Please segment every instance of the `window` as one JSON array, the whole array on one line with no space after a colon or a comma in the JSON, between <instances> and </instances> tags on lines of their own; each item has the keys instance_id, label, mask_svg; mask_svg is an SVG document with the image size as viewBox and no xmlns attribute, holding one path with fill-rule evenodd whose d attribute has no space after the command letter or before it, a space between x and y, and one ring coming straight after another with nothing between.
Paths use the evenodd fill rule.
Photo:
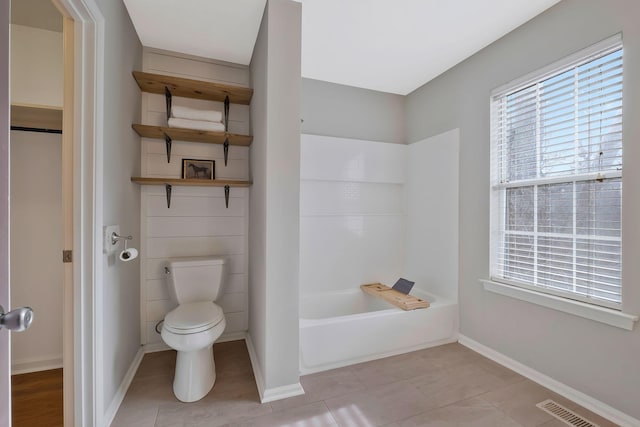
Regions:
<instances>
[{"instance_id":1,"label":"window","mask_svg":"<svg viewBox=\"0 0 640 427\"><path fill-rule=\"evenodd\" d=\"M492 151L491 214L491 272L492 280L608 307L621 309L621 267L622 141L622 71L623 50L620 37L616 36L505 88L497 89L491 96L492 115L491 128Z\"/></svg>"}]
</instances>

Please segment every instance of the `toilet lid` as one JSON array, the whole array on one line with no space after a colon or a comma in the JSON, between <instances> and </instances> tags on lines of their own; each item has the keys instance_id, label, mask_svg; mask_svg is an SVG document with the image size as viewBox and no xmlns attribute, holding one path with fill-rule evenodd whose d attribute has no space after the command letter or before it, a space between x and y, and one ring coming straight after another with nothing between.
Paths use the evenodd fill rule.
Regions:
<instances>
[{"instance_id":1,"label":"toilet lid","mask_svg":"<svg viewBox=\"0 0 640 427\"><path fill-rule=\"evenodd\" d=\"M165 316L164 323L164 327L171 332L184 334L193 333L209 329L222 321L224 317L222 308L210 301L197 302L182 304Z\"/></svg>"}]
</instances>

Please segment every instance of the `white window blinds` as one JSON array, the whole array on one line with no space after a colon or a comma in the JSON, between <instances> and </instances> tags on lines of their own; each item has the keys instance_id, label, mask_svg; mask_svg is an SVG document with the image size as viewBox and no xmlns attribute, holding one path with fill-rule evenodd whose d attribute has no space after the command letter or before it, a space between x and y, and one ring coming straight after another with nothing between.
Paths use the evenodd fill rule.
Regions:
<instances>
[{"instance_id":1,"label":"white window blinds","mask_svg":"<svg viewBox=\"0 0 640 427\"><path fill-rule=\"evenodd\" d=\"M622 46L619 37L600 44L542 72L537 77L494 93L491 98L492 110L492 195L491 276L495 280L619 309L621 301L622 104Z\"/></svg>"}]
</instances>

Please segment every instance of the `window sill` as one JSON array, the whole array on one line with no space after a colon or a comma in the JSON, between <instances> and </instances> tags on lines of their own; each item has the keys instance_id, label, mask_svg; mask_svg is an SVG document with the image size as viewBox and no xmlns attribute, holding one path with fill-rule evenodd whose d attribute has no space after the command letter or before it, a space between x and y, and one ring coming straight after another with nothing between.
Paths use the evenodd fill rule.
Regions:
<instances>
[{"instance_id":1,"label":"window sill","mask_svg":"<svg viewBox=\"0 0 640 427\"><path fill-rule=\"evenodd\" d=\"M593 305L526 289L489 280L481 279L482 284L487 291L514 298L549 308L606 324L612 326L631 331L640 317L607 308Z\"/></svg>"}]
</instances>

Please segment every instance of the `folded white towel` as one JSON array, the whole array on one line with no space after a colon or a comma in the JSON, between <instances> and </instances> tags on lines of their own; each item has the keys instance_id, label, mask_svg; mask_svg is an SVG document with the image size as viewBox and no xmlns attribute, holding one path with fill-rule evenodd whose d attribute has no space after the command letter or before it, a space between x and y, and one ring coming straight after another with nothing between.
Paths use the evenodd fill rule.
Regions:
<instances>
[{"instance_id":1,"label":"folded white towel","mask_svg":"<svg viewBox=\"0 0 640 427\"><path fill-rule=\"evenodd\" d=\"M171 111L171 116L175 118L184 119L205 121L222 123L223 119L223 115L222 112L213 110L201 110L193 108L181 106L172 106Z\"/></svg>"},{"instance_id":2,"label":"folded white towel","mask_svg":"<svg viewBox=\"0 0 640 427\"><path fill-rule=\"evenodd\" d=\"M217 122L204 121L175 118L168 118L168 126L175 128L181 128L201 130L208 131L215 131L224 132L225 130L224 124Z\"/></svg>"}]
</instances>

